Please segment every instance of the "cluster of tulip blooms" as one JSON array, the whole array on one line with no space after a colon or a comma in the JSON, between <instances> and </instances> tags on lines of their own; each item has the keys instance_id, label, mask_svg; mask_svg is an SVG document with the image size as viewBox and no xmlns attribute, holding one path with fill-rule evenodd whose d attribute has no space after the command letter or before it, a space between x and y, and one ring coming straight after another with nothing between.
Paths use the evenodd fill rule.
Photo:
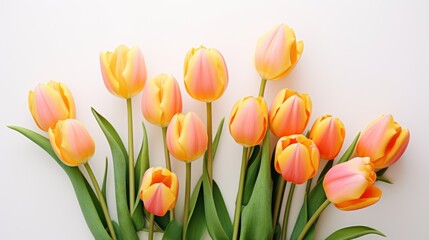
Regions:
<instances>
[{"instance_id":1,"label":"cluster of tulip blooms","mask_svg":"<svg viewBox=\"0 0 429 240\"><path fill-rule=\"evenodd\" d=\"M213 161L222 131L223 119L214 137L212 131L212 103L222 96L228 84L228 72L224 59L217 49L201 47L191 49L185 58L184 71L184 86L191 97L206 104L207 124L203 122L196 112L182 113L182 100L180 88L175 78L167 74L159 74L146 82L147 74L143 55L137 47L130 48L121 45L112 52L101 52L100 57L101 71L105 86L113 95L125 99L128 112L128 149L114 128L101 114L91 109L108 141L112 152L114 170L116 205L118 221L112 220L105 200L107 171L101 189L87 161L94 155L95 144L90 134L82 123L75 119L75 106L71 92L64 84L52 81L46 84L39 84L29 95L29 108L36 124L48 137L24 128L14 126L10 127L23 134L47 151L60 165L70 178L86 221L95 239L139 239L138 231L147 231L151 240L154 232L163 232L163 239L203 239L206 230L213 239L286 239L289 214L295 185L307 183L303 202L290 239L312 239L317 218L330 203L340 210L355 210L372 205L380 199L382 192L375 184L376 180L388 181L383 175L388 167L400 159L408 144L410 136L408 129L402 128L389 114L379 117L357 136L340 160L334 165L334 160L340 152L345 138L345 127L340 119L328 114L317 118L307 134L303 134L310 120L312 105L309 95L288 89L281 89L268 109L263 92L268 81L284 79L297 63L303 51L303 41L296 41L294 30L283 24L274 28L261 37L257 43L255 58L255 67L262 79L258 96L247 96L237 102L232 109L228 123L229 131L234 140L243 147L242 164L233 222L228 213L221 192L213 178ZM141 111L146 120L162 129L165 154L165 167L150 167L146 130L143 124L143 139L138 156L134 157L134 149L131 99L142 91ZM174 213L179 187L178 179L171 167L170 154L176 159L186 163L185 195L183 221L177 220ZM352 226L334 232L328 239L338 239L345 236L357 237L368 233L384 235L377 230L364 226ZM191 162L202 157L204 161L202 175L191 194ZM286 183L290 184L282 225L279 220ZM279 139L270 158L270 132ZM80 165L84 165L93 187L83 175ZM319 171L321 159L328 160L323 170ZM319 179L312 187L312 180L317 174Z\"/></svg>"}]
</instances>

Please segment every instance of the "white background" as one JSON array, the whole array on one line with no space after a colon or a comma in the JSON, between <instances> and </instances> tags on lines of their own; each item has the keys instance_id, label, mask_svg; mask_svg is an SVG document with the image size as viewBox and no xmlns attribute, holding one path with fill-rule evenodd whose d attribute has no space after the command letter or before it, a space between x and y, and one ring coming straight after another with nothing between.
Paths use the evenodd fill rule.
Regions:
<instances>
[{"instance_id":1,"label":"white background","mask_svg":"<svg viewBox=\"0 0 429 240\"><path fill-rule=\"evenodd\" d=\"M429 3L422 1L311 1L306 3L286 1L265 1L258 4L245 1L103 1L37 1L1 0L0 5L0 88L1 108L0 123L1 151L0 184L0 239L93 239L82 216L69 180L60 167L43 151L19 134L8 129L5 125L19 125L38 131L28 110L27 93L38 84L54 80L64 82L73 93L77 109L77 118L85 123L95 140L97 149L90 163L101 180L105 156L111 157L107 143L90 111L91 105L112 122L126 140L126 114L125 101L111 95L105 88L101 78L98 56L100 51L113 50L118 44L139 45L145 56L149 77L163 72L173 74L180 84L184 101L184 112L195 111L205 120L205 105L190 98L183 86L183 63L186 52L192 47L202 45L219 49L224 56L229 69L230 83L223 97L213 104L215 127L222 117L228 118L231 107L239 98L249 95L256 95L259 87L259 78L253 66L253 55L257 39L277 23L287 23L294 28L298 39L305 42L303 55L295 70L284 80L267 83L266 98L269 103L280 89L287 87L310 94L313 102L313 112L310 124L321 114L330 113L342 118L347 130L345 146L370 122L381 114L391 113L401 125L410 129L411 141L401 161L391 167L386 175L396 184L376 183L383 191L383 198L374 206L356 212L342 212L331 206L324 212L317 227L317 239L323 239L336 229L351 225L364 225L371 226L385 233L389 239L423 239L426 234L429 198L427 148L428 91L429 21ZM214 167L214 177L219 184L231 215L233 215L241 158L241 147L230 137L226 123ZM161 129L147 123L150 145L150 155L153 166L163 165ZM140 94L133 101L136 138L136 149L141 140L141 127ZM113 173L110 167L108 201L115 219ZM291 223L293 223L301 201L302 188L295 193ZM184 187L184 164L174 160L173 167ZM193 184L201 173L201 160L193 165ZM177 215L182 216L184 188L180 188ZM373 235L365 239L380 239Z\"/></svg>"}]
</instances>

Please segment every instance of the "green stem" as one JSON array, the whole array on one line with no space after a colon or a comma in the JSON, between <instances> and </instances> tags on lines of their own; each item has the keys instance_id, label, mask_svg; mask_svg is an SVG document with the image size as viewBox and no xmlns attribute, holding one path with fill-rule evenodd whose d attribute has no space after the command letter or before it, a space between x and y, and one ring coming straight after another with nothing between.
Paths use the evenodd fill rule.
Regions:
<instances>
[{"instance_id":1,"label":"green stem","mask_svg":"<svg viewBox=\"0 0 429 240\"><path fill-rule=\"evenodd\" d=\"M323 211L330 203L331 202L327 199L317 210L309 220L304 227L297 239L298 240L303 240L308 231L318 218Z\"/></svg>"},{"instance_id":2,"label":"green stem","mask_svg":"<svg viewBox=\"0 0 429 240\"><path fill-rule=\"evenodd\" d=\"M292 201L293 197L294 191L296 184L292 183L291 184L289 192L284 215L282 231L282 240L286 240L287 232L287 228L290 211Z\"/></svg>"},{"instance_id":3,"label":"green stem","mask_svg":"<svg viewBox=\"0 0 429 240\"><path fill-rule=\"evenodd\" d=\"M182 235L182 239L186 239L187 229L188 222L189 206L190 195L191 181L191 162L187 162L186 165L186 180L185 193L184 212L183 228Z\"/></svg>"},{"instance_id":4,"label":"green stem","mask_svg":"<svg viewBox=\"0 0 429 240\"><path fill-rule=\"evenodd\" d=\"M261 79L260 87L259 92L259 96L264 97L265 88L267 81L266 79Z\"/></svg>"},{"instance_id":5,"label":"green stem","mask_svg":"<svg viewBox=\"0 0 429 240\"><path fill-rule=\"evenodd\" d=\"M133 133L133 129L132 108L132 102L130 97L126 100L127 102L128 124L128 143L129 171L129 208L131 215L133 210L135 201L135 197L134 168L134 152Z\"/></svg>"},{"instance_id":6,"label":"green stem","mask_svg":"<svg viewBox=\"0 0 429 240\"><path fill-rule=\"evenodd\" d=\"M210 186L212 186L213 172L213 165L212 146L212 106L211 102L209 102L206 104L207 112L207 133L208 137L207 154L207 170L210 183Z\"/></svg>"},{"instance_id":7,"label":"green stem","mask_svg":"<svg viewBox=\"0 0 429 240\"><path fill-rule=\"evenodd\" d=\"M248 157L247 158L248 149L247 147L243 147L242 160L240 176L239 184L239 188L237 194L236 204L235 208L234 221L233 228L234 226L233 233L233 240L237 240L238 238L238 234L240 222L241 210L242 201L244 186L247 167L247 163Z\"/></svg>"},{"instance_id":8,"label":"green stem","mask_svg":"<svg viewBox=\"0 0 429 240\"><path fill-rule=\"evenodd\" d=\"M167 147L166 137L167 127L162 127L162 129L163 143L164 147L165 163L166 167L170 172L171 170L171 166L170 155L169 151ZM169 211L170 213L170 223L174 218L174 209L173 209Z\"/></svg>"},{"instance_id":9,"label":"green stem","mask_svg":"<svg viewBox=\"0 0 429 240\"><path fill-rule=\"evenodd\" d=\"M286 185L286 182L281 175L278 178L277 184L276 195L274 206L273 219L273 228L274 230L278 221L278 217L280 212L282 202L285 189Z\"/></svg>"},{"instance_id":10,"label":"green stem","mask_svg":"<svg viewBox=\"0 0 429 240\"><path fill-rule=\"evenodd\" d=\"M153 232L154 220L154 214L151 213L150 215L150 219L149 222L150 220L149 233L149 240L153 240L153 234L154 230Z\"/></svg>"},{"instance_id":11,"label":"green stem","mask_svg":"<svg viewBox=\"0 0 429 240\"><path fill-rule=\"evenodd\" d=\"M309 193L311 189L312 181L313 178L310 178L307 182L306 189L306 193L304 193L308 196Z\"/></svg>"},{"instance_id":12,"label":"green stem","mask_svg":"<svg viewBox=\"0 0 429 240\"><path fill-rule=\"evenodd\" d=\"M84 165L86 169L91 180L97 195L101 205L103 213L105 217L109 230L111 236L113 240L117 240L116 236L112 223L108 210L107 205L99 186L94 174L89 164L87 163L84 164Z\"/></svg>"}]
</instances>

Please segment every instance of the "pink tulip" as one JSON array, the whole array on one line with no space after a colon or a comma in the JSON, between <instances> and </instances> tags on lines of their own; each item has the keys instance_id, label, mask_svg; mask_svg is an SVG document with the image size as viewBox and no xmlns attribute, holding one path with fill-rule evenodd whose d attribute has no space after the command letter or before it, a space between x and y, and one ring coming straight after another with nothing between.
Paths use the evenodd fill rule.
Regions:
<instances>
[{"instance_id":1,"label":"pink tulip","mask_svg":"<svg viewBox=\"0 0 429 240\"><path fill-rule=\"evenodd\" d=\"M357 210L371 205L377 202L381 197L382 191L373 184L376 180L376 175L374 171L374 167L369 158L365 157L365 158L356 157L346 162L336 165L329 170L324 179L323 186L328 200L334 204L338 208L342 210Z\"/></svg>"},{"instance_id":2,"label":"pink tulip","mask_svg":"<svg viewBox=\"0 0 429 240\"><path fill-rule=\"evenodd\" d=\"M179 185L177 176L171 172L167 169L160 167L154 168L149 168L145 173L142 180L140 191L140 197L144 204L145 210L157 216L164 216L168 210L172 210L175 206L177 200L178 192Z\"/></svg>"},{"instance_id":3,"label":"pink tulip","mask_svg":"<svg viewBox=\"0 0 429 240\"><path fill-rule=\"evenodd\" d=\"M289 28L286 24L282 24L272 29L264 35L258 40L255 55L255 66L262 79L269 80L277 80L286 77L298 62L302 54L304 45L302 41L296 42L295 34L292 28Z\"/></svg>"},{"instance_id":4,"label":"pink tulip","mask_svg":"<svg viewBox=\"0 0 429 240\"><path fill-rule=\"evenodd\" d=\"M314 142L302 135L283 136L278 140L275 152L274 166L276 171L281 174L284 180L298 184L300 184L315 176L318 170L320 157L319 156L319 152Z\"/></svg>"},{"instance_id":5,"label":"pink tulip","mask_svg":"<svg viewBox=\"0 0 429 240\"><path fill-rule=\"evenodd\" d=\"M178 84L176 80L173 76L165 74L160 74L148 82L143 90L142 99L142 112L146 120L154 124L162 127L166 127L169 123L174 115L182 111L182 99L180 89Z\"/></svg>"},{"instance_id":6,"label":"pink tulip","mask_svg":"<svg viewBox=\"0 0 429 240\"><path fill-rule=\"evenodd\" d=\"M268 112L266 104L262 97L253 98L255 97L246 97L235 104L231 113L229 123L229 130L232 136L236 142L246 147L254 146L260 144L264 138L267 130L268 124Z\"/></svg>"},{"instance_id":7,"label":"pink tulip","mask_svg":"<svg viewBox=\"0 0 429 240\"><path fill-rule=\"evenodd\" d=\"M312 107L310 97L306 94L301 94L292 90L285 88L278 93L273 102L269 110L269 124L271 132L278 137L280 137L295 134L302 134L309 121L311 115Z\"/></svg>"},{"instance_id":8,"label":"pink tulip","mask_svg":"<svg viewBox=\"0 0 429 240\"><path fill-rule=\"evenodd\" d=\"M67 87L62 83L51 81L46 84L40 84L35 88L34 92L32 91L29 92L28 101L30 110L34 120L40 129L47 132L49 128L55 128L56 124L59 120L63 120L69 118L75 118L75 107L74 100L71 93Z\"/></svg>"},{"instance_id":9,"label":"pink tulip","mask_svg":"<svg viewBox=\"0 0 429 240\"><path fill-rule=\"evenodd\" d=\"M145 63L143 55L138 47L129 48L123 45L121 45L116 48L114 52L100 52L100 64L102 76L106 87L113 95L127 99L132 97L139 93L144 87L147 75Z\"/></svg>"},{"instance_id":10,"label":"pink tulip","mask_svg":"<svg viewBox=\"0 0 429 240\"><path fill-rule=\"evenodd\" d=\"M191 97L197 100L207 102L212 102L221 97L223 94L228 84L228 71L223 57L217 49L201 47L197 48L192 48L187 54L184 66L184 80L186 89Z\"/></svg>"},{"instance_id":11,"label":"pink tulip","mask_svg":"<svg viewBox=\"0 0 429 240\"><path fill-rule=\"evenodd\" d=\"M186 114L176 114L172 119L167 129L166 137L167 141L167 146L170 153L177 159L186 162L190 162L202 156L207 148L208 138L206 129L203 123L196 113L190 112Z\"/></svg>"},{"instance_id":12,"label":"pink tulip","mask_svg":"<svg viewBox=\"0 0 429 240\"><path fill-rule=\"evenodd\" d=\"M398 161L408 146L410 135L409 130L401 127L398 123L394 121L392 115L382 115L371 123L362 133L357 143L356 150L357 156L370 158L376 169L381 169L389 166Z\"/></svg>"},{"instance_id":13,"label":"pink tulip","mask_svg":"<svg viewBox=\"0 0 429 240\"><path fill-rule=\"evenodd\" d=\"M333 160L337 156L340 151L344 141L345 135L345 129L343 124L339 118L334 117L331 115L325 115L318 118L315 122L310 132L309 137L315 143L319 150L321 157L327 160Z\"/></svg>"},{"instance_id":14,"label":"pink tulip","mask_svg":"<svg viewBox=\"0 0 429 240\"><path fill-rule=\"evenodd\" d=\"M49 139L52 147L56 154L63 163L69 166L73 167L85 163L93 156L95 149L95 145L93 140L89 133L83 124L78 121L74 119L67 119L58 121L54 129L50 128L49 131Z\"/></svg>"}]
</instances>

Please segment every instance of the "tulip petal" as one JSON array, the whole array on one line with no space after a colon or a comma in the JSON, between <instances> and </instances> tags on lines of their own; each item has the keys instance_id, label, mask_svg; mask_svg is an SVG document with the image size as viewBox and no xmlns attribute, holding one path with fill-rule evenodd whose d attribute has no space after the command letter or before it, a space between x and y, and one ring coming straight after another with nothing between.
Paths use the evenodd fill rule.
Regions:
<instances>
[{"instance_id":1,"label":"tulip petal","mask_svg":"<svg viewBox=\"0 0 429 240\"><path fill-rule=\"evenodd\" d=\"M142 199L144 203L145 209L149 212L154 214L158 216L164 216L168 210L172 209L172 206L174 206L176 200L176 196L173 193L167 186L162 183L157 183L150 186L147 190L143 190Z\"/></svg>"},{"instance_id":2,"label":"tulip petal","mask_svg":"<svg viewBox=\"0 0 429 240\"><path fill-rule=\"evenodd\" d=\"M370 186L366 190L359 199L347 201L341 203L335 204L336 207L341 210L347 211L356 210L367 207L374 204L379 201L380 197L381 199L382 192L379 188L374 185Z\"/></svg>"}]
</instances>

